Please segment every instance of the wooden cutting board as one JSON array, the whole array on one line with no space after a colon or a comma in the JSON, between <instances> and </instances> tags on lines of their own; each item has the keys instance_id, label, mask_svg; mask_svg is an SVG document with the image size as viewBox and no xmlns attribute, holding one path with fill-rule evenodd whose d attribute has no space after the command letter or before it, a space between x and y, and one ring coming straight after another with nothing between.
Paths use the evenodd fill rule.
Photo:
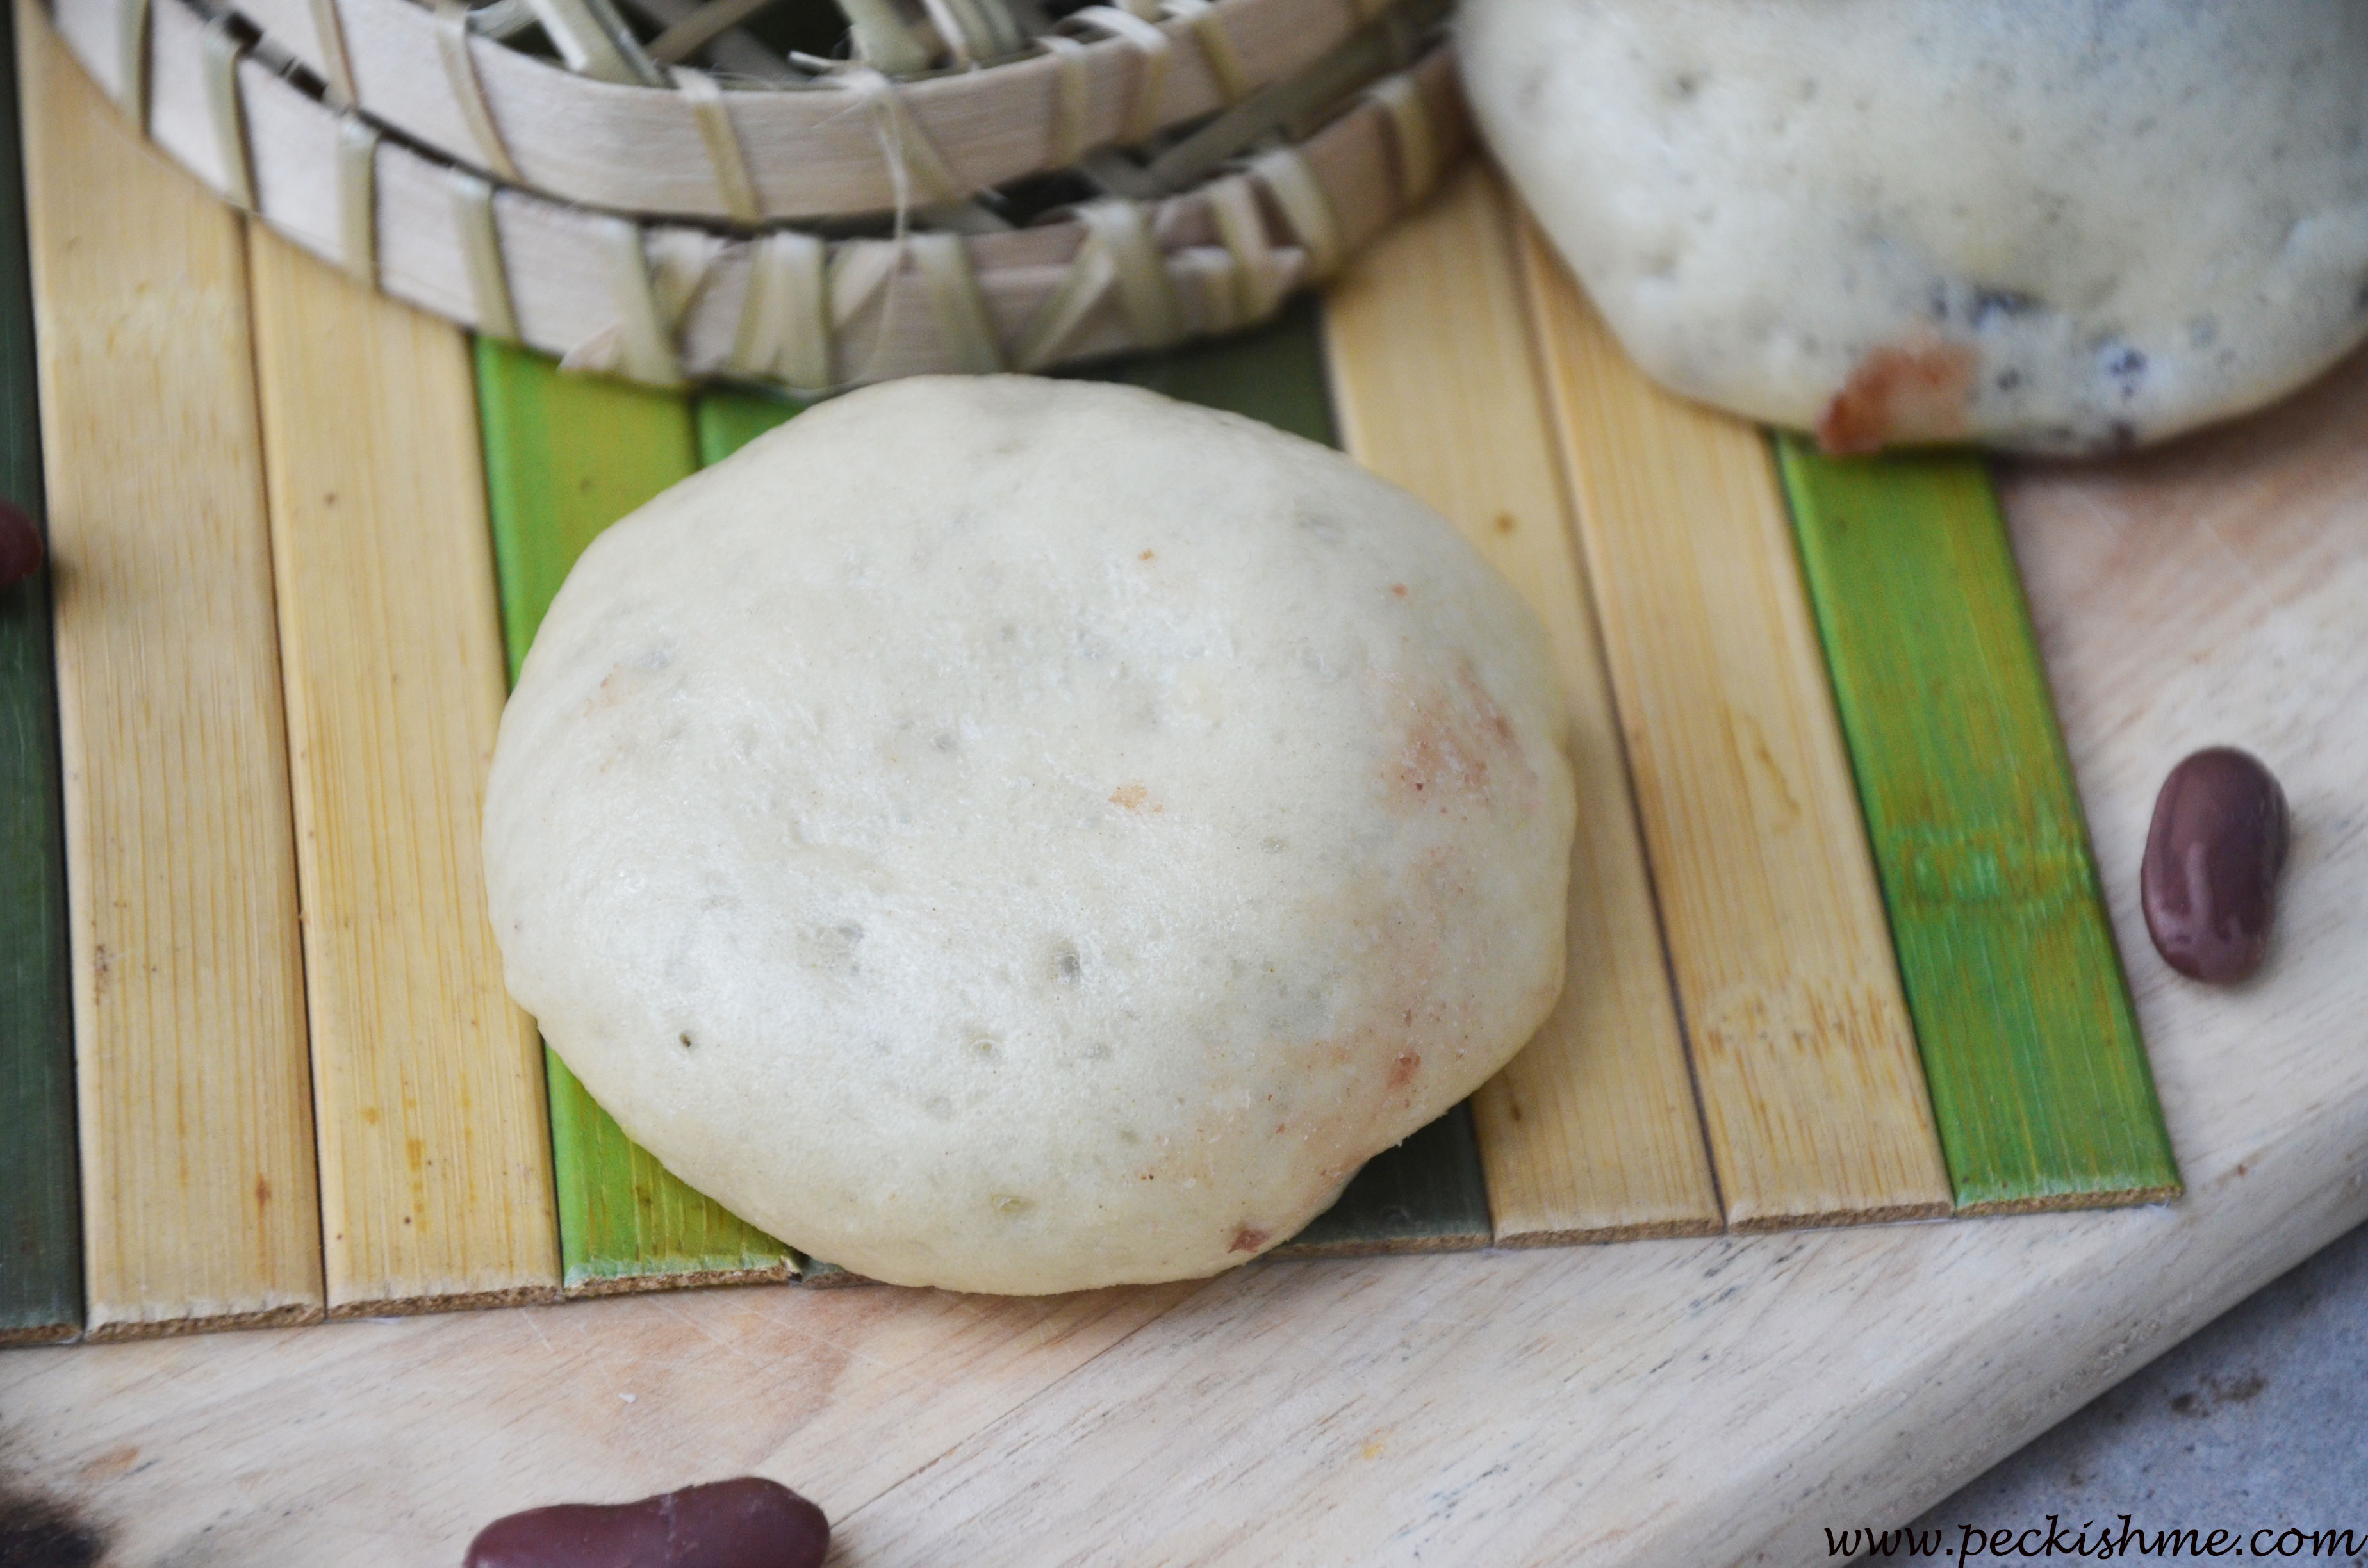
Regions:
<instances>
[{"instance_id":1,"label":"wooden cutting board","mask_svg":"<svg viewBox=\"0 0 2368 1568\"><path fill-rule=\"evenodd\" d=\"M2368 358L2359 357L2305 396L2238 426L2112 465L2011 469L2002 487L2189 1196L2172 1208L1545 1251L1264 1266L1204 1283L1047 1301L759 1288L0 1355L0 1460L10 1486L53 1497L110 1533L119 1562L451 1564L484 1520L531 1502L620 1497L750 1470L798 1485L830 1511L845 1564L1595 1562L1697 1564L1823 1559L1822 1527L1894 1522L1935 1499L2368 1213L2368 930L2357 909L2368 855ZM2135 905L2136 867L2154 788L2179 755L2215 741L2249 746L2281 772L2298 823L2278 945L2254 983L2220 992L2182 983L2152 958Z\"/></svg>"},{"instance_id":2,"label":"wooden cutting board","mask_svg":"<svg viewBox=\"0 0 2368 1568\"><path fill-rule=\"evenodd\" d=\"M2343 895L2362 871L2359 722L2368 675L2368 460L2359 456L2368 372L2358 368L2257 425L2119 468L2016 472L2007 495L2192 1198L2172 1210L1309 1267L1272 1263L1212 1283L1042 1302L757 1290L0 1356L0 1505L19 1485L76 1510L111 1536L120 1562L445 1562L492 1514L560 1497L618 1497L757 1467L815 1494L840 1522L843 1562L1719 1561L1823 1557L1822 1526L1887 1522L1929 1497L2360 1214L2362 934ZM336 595L400 575L370 553L436 519L458 560L484 554L474 475L410 458L468 446L471 431L369 416L360 428L399 430L365 514L414 520L386 538L340 522L352 501L288 440L223 494L249 550L193 558L218 576L259 575L264 488L291 686L289 749L233 747L259 789L293 788L304 832L310 983L273 991L348 1074L310 1074L323 1128L322 1191L343 1214L349 1173L404 1158L373 1109L398 1103L419 1058L379 1022L429 993L398 963L451 933L399 890L368 905L394 925L368 937L336 924L338 846L369 849L386 812L344 798L323 760L385 742L394 758L458 757L444 783L467 797L497 690L470 678L401 709L427 728L381 734L370 662L336 667L316 646L350 622L450 614L434 597ZM2242 991L2207 994L2169 977L2130 917L2135 852L2154 783L2177 755L2214 740L2252 745L2283 772L2301 819L2285 936L2267 974ZM341 316L335 284L203 203L191 210L214 242L158 284L238 297L256 278L256 389L196 403L285 431L337 391L303 380ZM438 1254L385 1227L329 1256L332 1311L547 1296L550 1258ZM269 1254L319 1268L309 1224L312 1140L294 1139L276 1168L222 1187L229 1207L293 1229ZM456 335L390 330L407 356L372 384L460 389L433 406L468 408ZM470 1183L518 1190L475 1206L544 1236L540 1165L470 1165ZM202 311L182 312L173 339L229 344L196 391L245 385L246 339ZM318 1313L319 1278L226 1290L255 1323ZM530 1091L530 1037L507 1009L467 1019L518 1072L478 1088ZM217 1225L164 1225L198 1268L243 1267ZM284 865L222 849L289 922L297 891ZM147 474L137 453L74 481L99 487ZM88 254L57 262L68 285L112 288ZM82 548L66 582L87 595L104 559ZM111 1210L154 1230L156 1206L126 1199ZM146 775L97 781L133 801ZM438 964L489 971L483 949Z\"/></svg>"}]
</instances>

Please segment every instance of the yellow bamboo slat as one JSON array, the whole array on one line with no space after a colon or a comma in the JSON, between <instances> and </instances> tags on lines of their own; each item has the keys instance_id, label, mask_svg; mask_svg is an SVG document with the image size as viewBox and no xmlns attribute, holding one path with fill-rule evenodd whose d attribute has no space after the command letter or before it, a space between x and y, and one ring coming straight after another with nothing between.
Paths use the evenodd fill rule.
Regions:
<instances>
[{"instance_id":1,"label":"yellow bamboo slat","mask_svg":"<svg viewBox=\"0 0 2368 1568\"><path fill-rule=\"evenodd\" d=\"M507 996L482 892L479 843L483 785L506 689L471 367L462 333L362 288L256 225L250 233L253 299L299 844L330 1316L496 1304L555 1296L559 1281L552 1169L539 1043L531 1022Z\"/></svg>"},{"instance_id":2,"label":"yellow bamboo slat","mask_svg":"<svg viewBox=\"0 0 2368 1568\"><path fill-rule=\"evenodd\" d=\"M1772 458L1761 431L1667 394L1636 370L1534 228L1523 228L1524 267L1606 644L1715 1167L1733 1226L1745 1230L1931 1216L1948 1211L1951 1197L1850 772Z\"/></svg>"},{"instance_id":3,"label":"yellow bamboo slat","mask_svg":"<svg viewBox=\"0 0 2368 1568\"><path fill-rule=\"evenodd\" d=\"M1436 200L1360 258L1326 298L1326 335L1332 385L1346 446L1362 463L1437 506L1513 583L1545 623L1575 722L1574 756L1581 810L1572 862L1566 983L1562 1001L1532 1042L1472 1102L1497 1243L1534 1245L1712 1233L1722 1223L1674 1006L1614 710L1562 485L1523 302L1508 204L1494 174L1474 162Z\"/></svg>"},{"instance_id":4,"label":"yellow bamboo slat","mask_svg":"<svg viewBox=\"0 0 2368 1568\"><path fill-rule=\"evenodd\" d=\"M94 1338L308 1321L321 1315L323 1296L291 829L241 221L150 149L63 51L38 7L21 3L16 15L25 123L29 226L54 581L89 1332Z\"/></svg>"}]
</instances>

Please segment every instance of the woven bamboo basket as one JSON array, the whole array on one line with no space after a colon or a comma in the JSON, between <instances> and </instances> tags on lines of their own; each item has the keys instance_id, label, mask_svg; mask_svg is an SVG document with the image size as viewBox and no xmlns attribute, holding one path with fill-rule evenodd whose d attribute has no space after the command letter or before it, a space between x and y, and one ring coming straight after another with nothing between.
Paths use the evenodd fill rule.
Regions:
<instances>
[{"instance_id":1,"label":"woven bamboo basket","mask_svg":"<svg viewBox=\"0 0 2368 1568\"><path fill-rule=\"evenodd\" d=\"M471 12L452 0L244 0L235 13L185 0L50 0L59 30L80 62L158 145L224 197L362 280L480 331L561 356L569 366L663 385L718 377L780 385L805 396L916 372L1034 369L1235 330L1261 320L1421 199L1468 137L1436 0L1166 0L1149 16L1097 5L1053 22L1007 14L1004 0L928 0L918 22L878 0L845 0L853 59L835 62L746 31L769 0L628 0L644 25L631 28L607 0L501 0Z\"/></svg>"}]
</instances>

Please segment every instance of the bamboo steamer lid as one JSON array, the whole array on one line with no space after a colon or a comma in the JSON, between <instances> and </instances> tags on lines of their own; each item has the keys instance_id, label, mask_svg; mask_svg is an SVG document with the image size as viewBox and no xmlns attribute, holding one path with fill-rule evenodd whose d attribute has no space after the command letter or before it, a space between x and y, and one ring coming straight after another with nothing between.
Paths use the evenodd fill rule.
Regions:
<instances>
[{"instance_id":1,"label":"bamboo steamer lid","mask_svg":"<svg viewBox=\"0 0 2368 1568\"><path fill-rule=\"evenodd\" d=\"M223 196L376 288L485 333L561 356L566 365L666 386L718 377L775 384L806 395L917 372L1035 369L1253 325L1420 199L1467 137L1448 48L1435 38L1444 0L1132 0L1142 11L1092 5L1059 18L976 0L844 0L851 58L834 62L757 36L768 0L626 0L638 27L605 0L496 0L472 12L454 0L244 0L238 12L210 11L197 0L50 0L56 26L81 63L162 148Z\"/></svg>"}]
</instances>

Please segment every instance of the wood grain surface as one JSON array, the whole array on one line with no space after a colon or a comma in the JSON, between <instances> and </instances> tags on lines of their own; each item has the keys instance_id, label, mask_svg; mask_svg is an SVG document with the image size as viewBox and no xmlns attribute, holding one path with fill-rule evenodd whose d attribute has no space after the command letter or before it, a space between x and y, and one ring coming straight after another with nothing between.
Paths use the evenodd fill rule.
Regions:
<instances>
[{"instance_id":1,"label":"wood grain surface","mask_svg":"<svg viewBox=\"0 0 2368 1568\"><path fill-rule=\"evenodd\" d=\"M495 564L509 673L513 684L550 603L583 550L609 526L700 465L690 396L600 378L563 375L552 360L481 337L474 356ZM556 1054L544 1049L564 1287L581 1294L792 1278L799 1263L791 1250L682 1182L626 1135Z\"/></svg>"},{"instance_id":2,"label":"wood grain surface","mask_svg":"<svg viewBox=\"0 0 2368 1568\"><path fill-rule=\"evenodd\" d=\"M78 1173L74 1148L71 971L67 935L55 677L48 577L39 574L0 590L0 1345L49 1342L79 1335L83 1322ZM39 526L43 511L35 352L27 261L12 15L0 10L0 497L17 505Z\"/></svg>"},{"instance_id":3,"label":"wood grain surface","mask_svg":"<svg viewBox=\"0 0 2368 1568\"><path fill-rule=\"evenodd\" d=\"M302 887L328 1309L332 1315L372 1314L541 1299L559 1288L552 1176L540 1047L530 1021L507 997L484 900L479 838L484 783L506 687L468 345L461 331L379 296L257 226L252 233L253 296Z\"/></svg>"},{"instance_id":4,"label":"wood grain surface","mask_svg":"<svg viewBox=\"0 0 2368 1568\"><path fill-rule=\"evenodd\" d=\"M1952 1200L1858 804L1767 441L1759 429L1665 393L1631 363L1535 229L1524 229L1524 269L1600 619L1713 1159L1731 1226L1748 1229L1925 1217L1946 1212Z\"/></svg>"},{"instance_id":5,"label":"wood grain surface","mask_svg":"<svg viewBox=\"0 0 2368 1568\"><path fill-rule=\"evenodd\" d=\"M1495 175L1475 162L1423 211L1350 267L1326 300L1326 341L1345 447L1364 464L1438 507L1518 588L1546 626L1574 722L1572 757L1582 810L1573 850L1565 988L1555 1012L1518 1058L1474 1097L1474 1112L1497 1241L1511 1245L1711 1233L1723 1223L1678 1023L1618 726L1560 476L1514 252L1511 213Z\"/></svg>"},{"instance_id":6,"label":"wood grain surface","mask_svg":"<svg viewBox=\"0 0 2368 1568\"><path fill-rule=\"evenodd\" d=\"M2368 1212L2368 1056L2355 1048L2368 994L2368 939L2353 907L2368 866L2368 818L2357 808L2368 743L2351 718L2368 705L2368 358L2317 390L2244 426L2108 465L2009 470L2000 487L2189 1196L2169 1208L1572 1249L1267 1266L1189 1287L1042 1301L761 1287L155 1343L0 1352L0 1440L22 1479L105 1530L131 1568L358 1562L449 1568L484 1519L531 1502L620 1497L753 1469L805 1488L832 1513L846 1565L1131 1562L1713 1564L1823 1560L1822 1527L1908 1517ZM2263 973L2233 991L2192 986L2149 958L2135 906L2136 869L2155 788L2175 757L2214 741L2251 747L2284 778L2299 824L2278 938Z\"/></svg>"},{"instance_id":7,"label":"wood grain surface","mask_svg":"<svg viewBox=\"0 0 2368 1568\"><path fill-rule=\"evenodd\" d=\"M38 10L17 10L57 640L88 1319L93 1338L317 1318L323 1297L293 845L241 221L150 149L63 52Z\"/></svg>"},{"instance_id":8,"label":"wood grain surface","mask_svg":"<svg viewBox=\"0 0 2368 1568\"><path fill-rule=\"evenodd\" d=\"M2169 1200L2180 1187L2003 520L1983 460L1964 454L1827 459L1802 437L1780 439L1782 467L1958 1210L1971 1214Z\"/></svg>"}]
</instances>

